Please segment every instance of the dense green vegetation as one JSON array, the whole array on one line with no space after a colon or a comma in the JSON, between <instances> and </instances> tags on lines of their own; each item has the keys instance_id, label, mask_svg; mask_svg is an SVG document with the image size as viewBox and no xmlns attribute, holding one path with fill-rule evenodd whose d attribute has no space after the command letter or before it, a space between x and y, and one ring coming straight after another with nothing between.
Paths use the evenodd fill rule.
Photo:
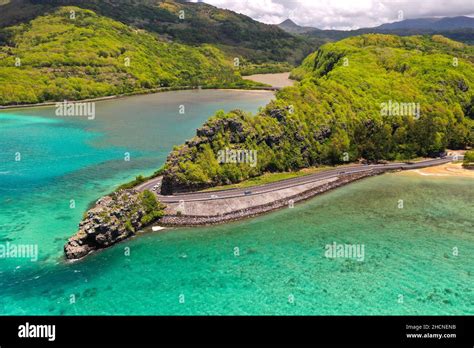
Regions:
<instances>
[{"instance_id":1,"label":"dense green vegetation","mask_svg":"<svg viewBox=\"0 0 474 348\"><path fill-rule=\"evenodd\" d=\"M243 76L258 74L268 74L288 72L294 68L287 63L272 63L256 64L248 63L242 65L239 70L240 74Z\"/></svg>"},{"instance_id":2,"label":"dense green vegetation","mask_svg":"<svg viewBox=\"0 0 474 348\"><path fill-rule=\"evenodd\" d=\"M369 34L325 45L307 58L301 66L293 71L293 76L301 81L296 86L283 89L275 100L256 116L236 111L225 114L221 112L214 116L197 132L197 136L173 151L167 160L162 192L168 193L180 190L191 190L238 182L268 172L290 171L316 165L341 163L362 158L372 161L408 159L423 156L435 156L446 148L458 149L474 145L473 113L474 93L474 52L472 47L439 36L427 37L418 36L408 37ZM224 148L258 150L258 164L254 167L247 164L219 163L217 153ZM406 107L396 109L393 105L419 105L419 114ZM391 105L388 113L385 105Z\"/></svg>"},{"instance_id":3,"label":"dense green vegetation","mask_svg":"<svg viewBox=\"0 0 474 348\"><path fill-rule=\"evenodd\" d=\"M469 168L474 168L474 150L470 150L472 151L467 151L464 156L463 165L464 167Z\"/></svg>"},{"instance_id":4,"label":"dense green vegetation","mask_svg":"<svg viewBox=\"0 0 474 348\"><path fill-rule=\"evenodd\" d=\"M0 13L0 27L22 23L54 10L60 6L75 6L92 10L97 13L128 25L155 33L167 39L191 45L211 44L216 45L230 57L238 57L247 59L256 64L275 62L287 62L293 65L297 64L311 52L310 40L293 36L274 25L268 25L255 21L249 17L203 3L192 3L185 1L165 0L17 0L12 0L10 4L2 6Z\"/></svg>"},{"instance_id":5,"label":"dense green vegetation","mask_svg":"<svg viewBox=\"0 0 474 348\"><path fill-rule=\"evenodd\" d=\"M217 48L207 45L193 47L161 40L153 35L101 16L89 10L85 10L74 7L62 7L53 13L38 17L30 22L3 29L1 33L3 44L0 48L0 105L28 103L63 100L74 100L119 94L124 94L164 87L193 86L245 88L255 84L249 81L243 80L230 59L226 58ZM71 18L71 11L74 11L75 18Z\"/></svg>"},{"instance_id":6,"label":"dense green vegetation","mask_svg":"<svg viewBox=\"0 0 474 348\"><path fill-rule=\"evenodd\" d=\"M157 177L163 174L164 170L164 168L160 168L160 169L156 171L150 176L144 177L146 176L140 175L136 176L133 180L127 183L121 185L115 190L118 191L131 189L147 181Z\"/></svg>"},{"instance_id":7,"label":"dense green vegetation","mask_svg":"<svg viewBox=\"0 0 474 348\"><path fill-rule=\"evenodd\" d=\"M336 167L324 166L315 167L305 168L297 171L287 172L266 173L256 177L250 178L239 183L221 186L217 186L206 189L201 192L209 192L226 189L243 188L248 188L257 186L276 182L293 178L300 177L319 172L327 170Z\"/></svg>"},{"instance_id":8,"label":"dense green vegetation","mask_svg":"<svg viewBox=\"0 0 474 348\"><path fill-rule=\"evenodd\" d=\"M118 220L120 225L124 226L126 230L133 233L137 232L137 227L144 227L154 222L163 217L166 206L159 202L154 194L147 190L141 192L121 190L113 193L108 197L112 200L112 204L106 205L101 205L100 208L95 208L85 213L83 219L88 220L93 219L94 215L98 216L102 222L117 227L114 221Z\"/></svg>"},{"instance_id":9,"label":"dense green vegetation","mask_svg":"<svg viewBox=\"0 0 474 348\"><path fill-rule=\"evenodd\" d=\"M141 222L143 225L147 225L152 222L157 220L162 217L163 217L164 213L165 206L160 203L156 198L154 194L147 190L146 190L140 194L141 205L145 213L145 215L141 218Z\"/></svg>"},{"instance_id":10,"label":"dense green vegetation","mask_svg":"<svg viewBox=\"0 0 474 348\"><path fill-rule=\"evenodd\" d=\"M127 183L123 184L118 187L116 191L125 190L131 189L143 183L148 179L143 176L144 175L137 175L135 179Z\"/></svg>"}]
</instances>

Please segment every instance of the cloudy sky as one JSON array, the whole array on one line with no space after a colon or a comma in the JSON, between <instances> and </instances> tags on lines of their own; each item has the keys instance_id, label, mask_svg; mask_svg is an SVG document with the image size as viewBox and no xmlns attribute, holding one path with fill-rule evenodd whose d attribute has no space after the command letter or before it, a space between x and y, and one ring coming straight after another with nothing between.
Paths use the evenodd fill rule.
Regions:
<instances>
[{"instance_id":1,"label":"cloudy sky","mask_svg":"<svg viewBox=\"0 0 474 348\"><path fill-rule=\"evenodd\" d=\"M242 13L262 22L276 24L288 18L300 25L309 26L325 29L338 29L345 30L376 26L385 23L397 21L400 15L404 19L428 17L456 16L461 15L474 16L474 0L191 0L195 2L204 2L218 7L230 9L236 12Z\"/></svg>"}]
</instances>

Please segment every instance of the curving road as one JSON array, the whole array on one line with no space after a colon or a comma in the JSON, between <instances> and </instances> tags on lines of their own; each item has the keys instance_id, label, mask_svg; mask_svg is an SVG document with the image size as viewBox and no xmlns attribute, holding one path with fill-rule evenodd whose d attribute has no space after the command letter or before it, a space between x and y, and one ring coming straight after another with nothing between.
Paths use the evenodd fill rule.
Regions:
<instances>
[{"instance_id":1,"label":"curving road","mask_svg":"<svg viewBox=\"0 0 474 348\"><path fill-rule=\"evenodd\" d=\"M326 171L288 179L275 182L247 188L238 188L207 192L198 192L184 193L168 196L157 195L160 201L164 203L174 203L198 201L207 201L238 197L256 195L273 191L289 188L296 186L356 173L369 172L375 170L387 171L416 169L450 163L453 159L452 155L447 157L423 161L414 163L395 163L371 165L355 165L332 169ZM161 176L139 186L137 189L141 191L146 190L150 190L156 185L161 183Z\"/></svg>"}]
</instances>

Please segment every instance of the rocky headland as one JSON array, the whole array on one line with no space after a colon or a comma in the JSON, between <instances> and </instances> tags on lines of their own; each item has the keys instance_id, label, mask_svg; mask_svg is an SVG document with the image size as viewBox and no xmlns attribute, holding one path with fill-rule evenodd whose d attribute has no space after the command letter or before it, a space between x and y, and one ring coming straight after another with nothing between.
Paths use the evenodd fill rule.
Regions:
<instances>
[{"instance_id":1,"label":"rocky headland","mask_svg":"<svg viewBox=\"0 0 474 348\"><path fill-rule=\"evenodd\" d=\"M68 241L64 247L65 257L70 260L74 260L82 258L95 250L103 249L136 235L140 230L154 222L158 221L163 215L164 206L158 202L155 196L150 191L139 192L135 190L123 190L104 197L97 201L95 206L84 214L84 218L79 225L79 231L72 237Z\"/></svg>"}]
</instances>

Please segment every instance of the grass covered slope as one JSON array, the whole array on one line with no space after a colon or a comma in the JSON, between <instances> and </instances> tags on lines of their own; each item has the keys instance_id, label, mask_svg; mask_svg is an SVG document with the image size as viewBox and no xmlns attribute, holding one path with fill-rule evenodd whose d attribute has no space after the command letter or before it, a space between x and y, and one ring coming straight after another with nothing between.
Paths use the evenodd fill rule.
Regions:
<instances>
[{"instance_id":1,"label":"grass covered slope","mask_svg":"<svg viewBox=\"0 0 474 348\"><path fill-rule=\"evenodd\" d=\"M311 55L292 74L301 81L296 86L283 89L275 100L256 116L249 115L236 111L226 114L218 113L197 131L197 136L173 151L167 160L163 186L163 193L198 189L237 182L268 172L289 171L320 164L335 164L364 158L370 161L404 159L438 154L447 147L455 149L474 145L474 96L474 56L472 47L439 36L427 37L402 37L387 35L362 35L326 45ZM256 150L258 154L257 166L235 163L219 164L218 151L227 149ZM415 106L412 114L406 105Z\"/></svg>"},{"instance_id":2,"label":"grass covered slope","mask_svg":"<svg viewBox=\"0 0 474 348\"><path fill-rule=\"evenodd\" d=\"M193 47L161 40L151 34L98 15L92 11L73 7L62 7L53 13L38 17L30 22L1 30L3 43L0 47L0 105L44 102L67 99L74 100L134 92L159 87L194 86L199 85L213 87L244 87L252 82L243 81L238 72L235 72L231 60L227 59L217 48L207 45ZM71 11L74 11L75 19L71 19Z\"/></svg>"},{"instance_id":3,"label":"grass covered slope","mask_svg":"<svg viewBox=\"0 0 474 348\"><path fill-rule=\"evenodd\" d=\"M0 26L8 26L24 22L53 11L60 6L76 6L86 9L92 10L98 14L144 30L162 35L171 40L190 45L211 44L216 45L233 58L238 56L244 65L246 61L253 63L287 62L293 65L297 64L312 51L309 40L294 36L282 30L277 26L264 24L254 20L247 16L203 3L193 3L183 0L55 0L12 0L0 9Z\"/></svg>"}]
</instances>

